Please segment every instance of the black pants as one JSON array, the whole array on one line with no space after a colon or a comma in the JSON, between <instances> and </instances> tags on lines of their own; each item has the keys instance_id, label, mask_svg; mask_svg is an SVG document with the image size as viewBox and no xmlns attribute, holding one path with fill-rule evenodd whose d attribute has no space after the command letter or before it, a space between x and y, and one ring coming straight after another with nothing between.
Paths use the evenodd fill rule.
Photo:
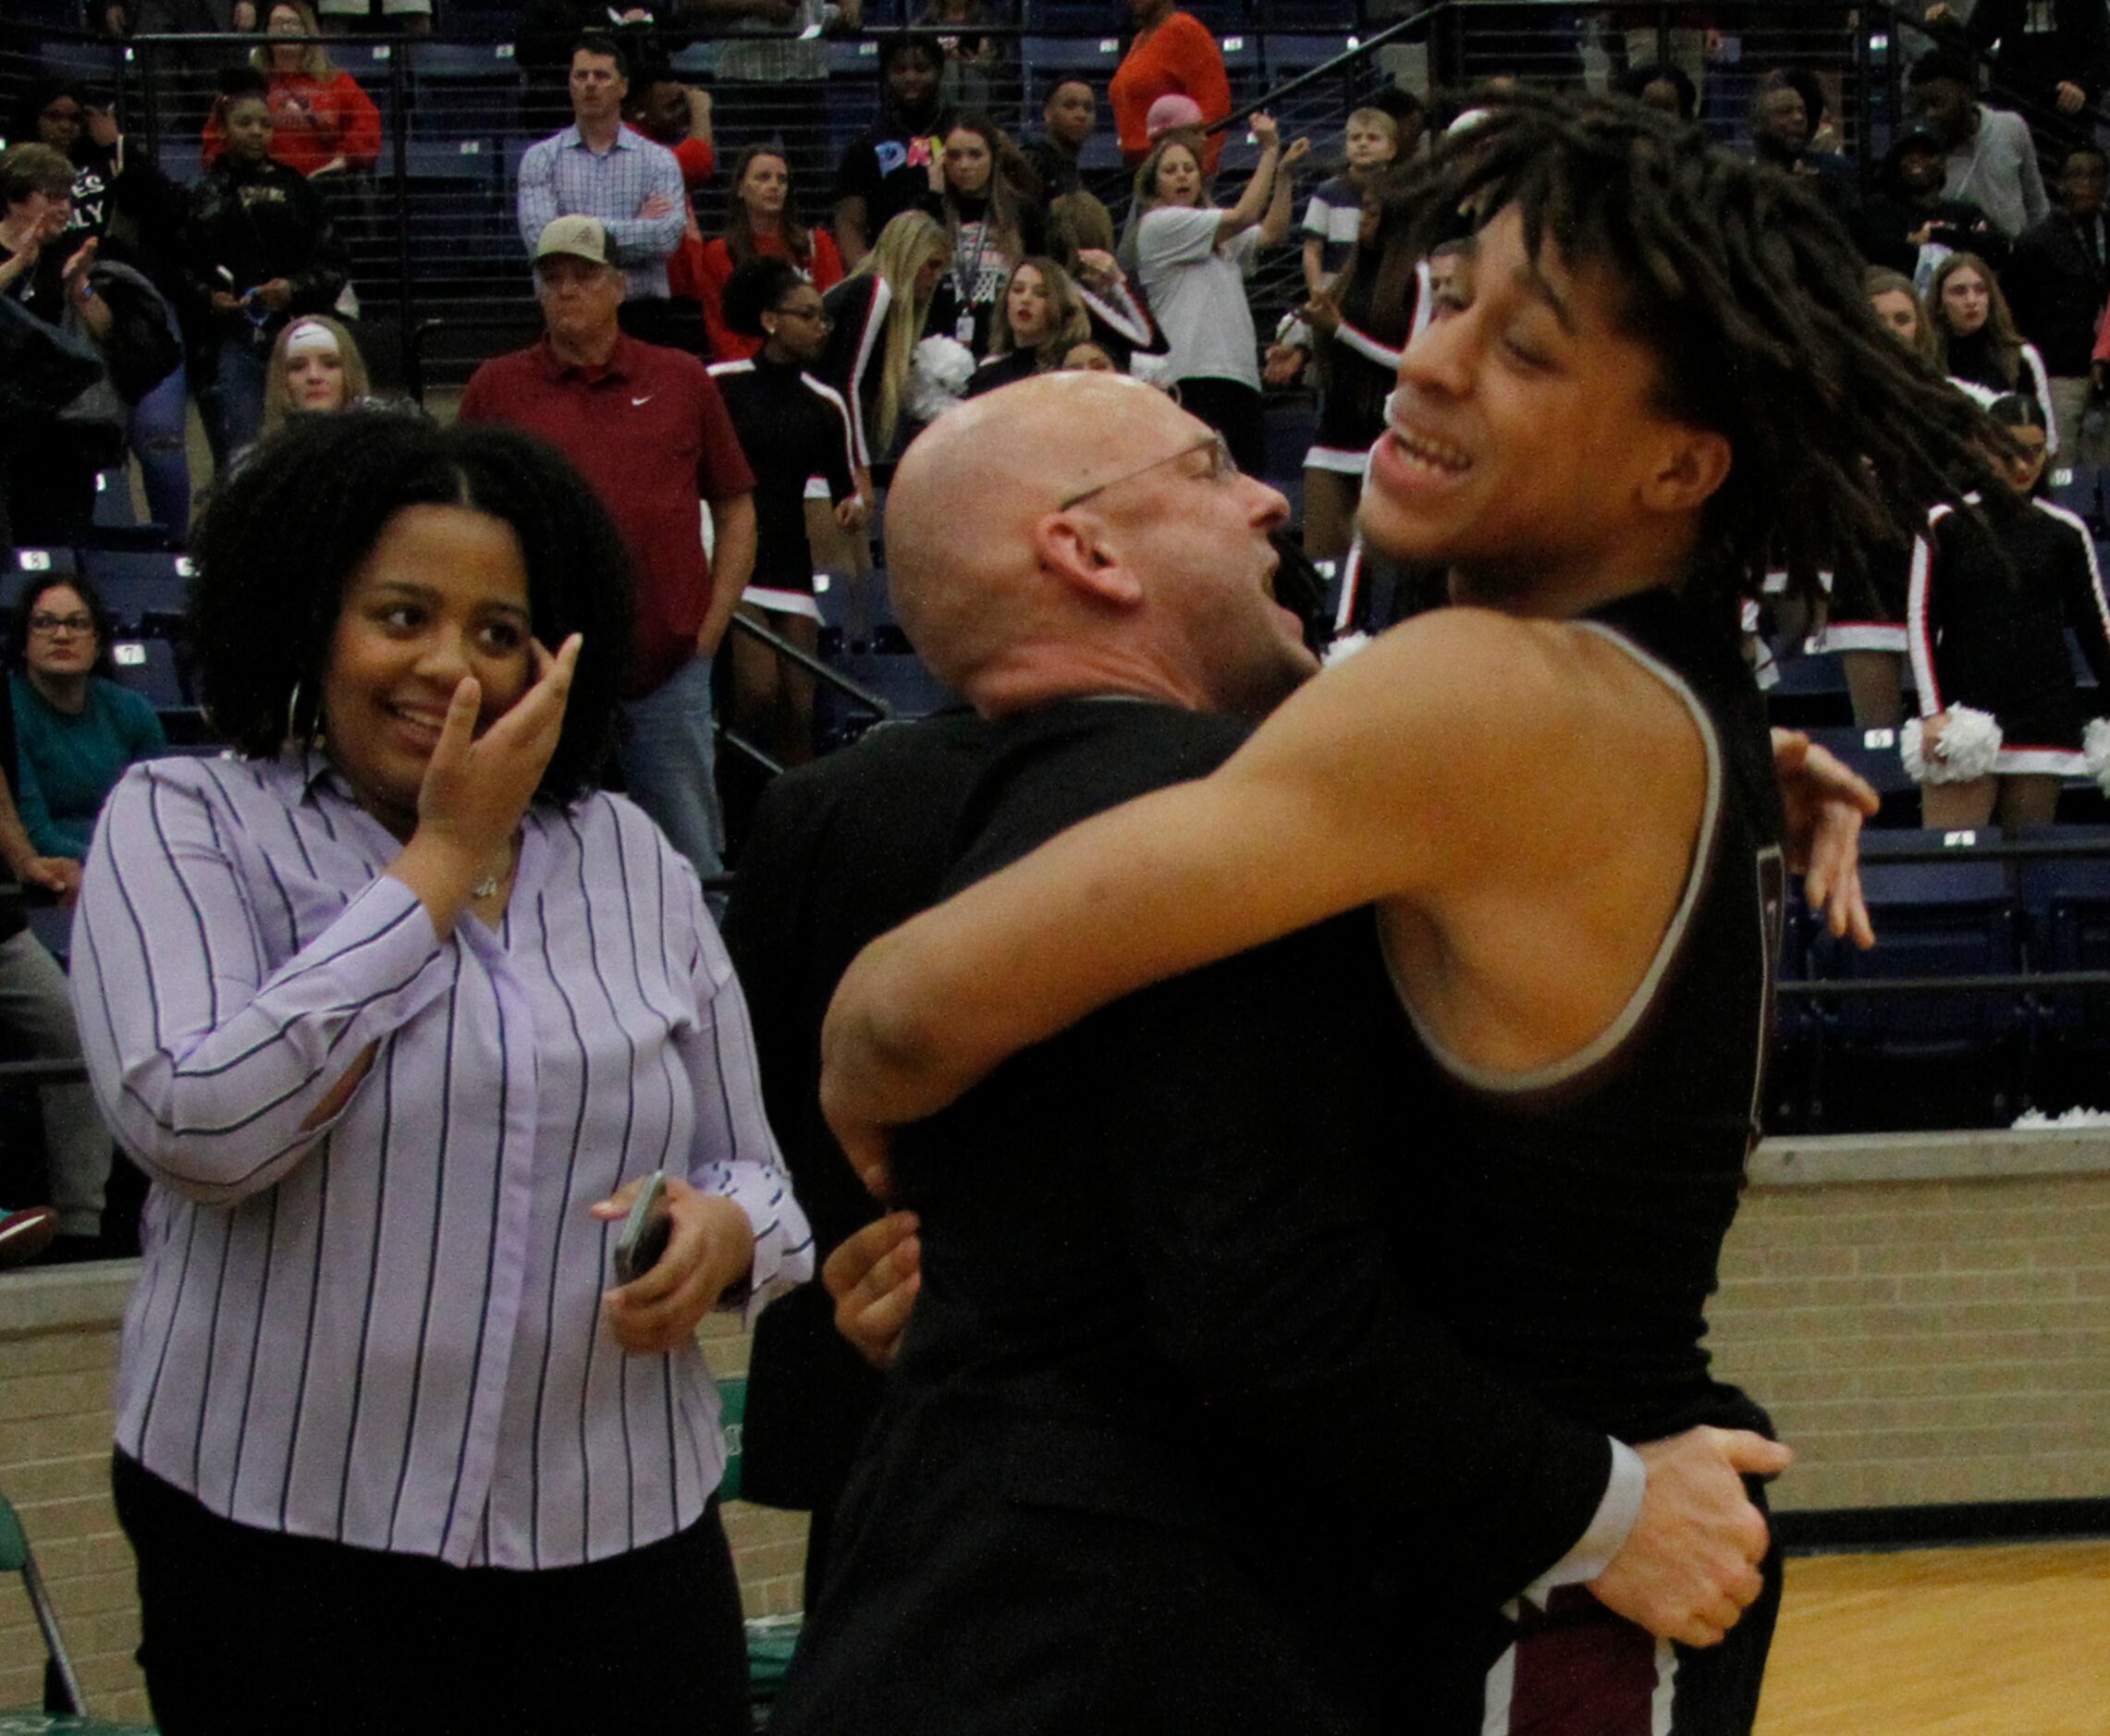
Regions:
<instances>
[{"instance_id":1,"label":"black pants","mask_svg":"<svg viewBox=\"0 0 2110 1736\"><path fill-rule=\"evenodd\" d=\"M1257 478L1264 473L1266 458L1264 399L1260 392L1236 380L1194 376L1177 381L1181 406L1223 435L1240 470Z\"/></svg>"},{"instance_id":2,"label":"black pants","mask_svg":"<svg viewBox=\"0 0 2110 1736\"><path fill-rule=\"evenodd\" d=\"M249 1527L221 1518L119 1452L112 1469L118 1518L137 1555L143 1634L140 1654L156 1724L165 1736L286 1736L287 1732L486 1733L678 1730L688 1736L743 1736L751 1729L738 1588L715 1497L697 1524L667 1539L599 1562L536 1571L466 1568Z\"/></svg>"}]
</instances>

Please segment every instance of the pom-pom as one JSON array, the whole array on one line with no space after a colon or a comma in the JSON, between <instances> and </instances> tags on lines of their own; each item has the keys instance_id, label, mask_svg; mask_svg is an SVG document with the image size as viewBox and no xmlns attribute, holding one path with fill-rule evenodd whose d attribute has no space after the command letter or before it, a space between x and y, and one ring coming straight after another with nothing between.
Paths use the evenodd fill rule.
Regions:
<instances>
[{"instance_id":1,"label":"pom-pom","mask_svg":"<svg viewBox=\"0 0 2110 1736\"><path fill-rule=\"evenodd\" d=\"M1922 719L1908 719L1900 733L1901 756L1908 775L1921 786L1969 782L1993 772L2003 741L2000 725L1990 714L1959 704L1948 708L1939 743L1931 757L1922 749Z\"/></svg>"},{"instance_id":2,"label":"pom-pom","mask_svg":"<svg viewBox=\"0 0 2110 1736\"><path fill-rule=\"evenodd\" d=\"M2083 733L2083 757L2087 773L2106 794L2110 794L2110 720L2096 718L2089 721Z\"/></svg>"},{"instance_id":3,"label":"pom-pom","mask_svg":"<svg viewBox=\"0 0 2110 1736\"><path fill-rule=\"evenodd\" d=\"M920 422L929 423L962 401L975 370L975 359L968 348L952 337L935 334L921 340L915 348L902 401L911 416Z\"/></svg>"},{"instance_id":4,"label":"pom-pom","mask_svg":"<svg viewBox=\"0 0 2110 1736\"><path fill-rule=\"evenodd\" d=\"M1336 637L1327 647L1321 660L1324 666L1331 667L1343 662L1362 650L1370 642L1370 635L1358 631L1352 631Z\"/></svg>"}]
</instances>

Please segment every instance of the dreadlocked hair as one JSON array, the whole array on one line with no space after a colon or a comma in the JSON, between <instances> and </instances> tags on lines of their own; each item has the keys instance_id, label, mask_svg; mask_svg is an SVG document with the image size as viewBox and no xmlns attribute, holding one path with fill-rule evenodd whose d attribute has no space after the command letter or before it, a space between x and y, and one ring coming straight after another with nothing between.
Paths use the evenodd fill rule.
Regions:
<instances>
[{"instance_id":1,"label":"dreadlocked hair","mask_svg":"<svg viewBox=\"0 0 2110 1736\"><path fill-rule=\"evenodd\" d=\"M1704 507L1687 593L1702 602L1757 594L1769 566L1862 573L1870 548L1913 539L1933 503L2003 486L1981 410L1883 328L1867 303L1862 264L1840 224L1787 176L1709 145L1694 128L1628 100L1593 101L1518 92L1438 146L1414 188L1425 247L1454 231L1461 209L1478 214L1476 226L1514 206L1534 262L1551 246L1565 267L1602 266L1618 285L1617 327L1657 358L1656 408L1670 418L1724 435L1733 450L1731 472Z\"/></svg>"}]
</instances>

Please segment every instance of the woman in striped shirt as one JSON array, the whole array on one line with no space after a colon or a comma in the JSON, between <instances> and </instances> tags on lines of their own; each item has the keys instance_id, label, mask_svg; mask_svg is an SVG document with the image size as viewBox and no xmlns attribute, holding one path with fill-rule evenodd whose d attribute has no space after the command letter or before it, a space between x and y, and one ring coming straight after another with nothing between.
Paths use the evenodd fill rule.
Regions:
<instances>
[{"instance_id":1,"label":"woman in striped shirt","mask_svg":"<svg viewBox=\"0 0 2110 1736\"><path fill-rule=\"evenodd\" d=\"M639 811L590 787L606 752L630 609L622 544L593 497L556 455L512 433L376 416L306 419L273 439L223 485L197 536L193 611L205 705L237 754L139 765L115 790L94 843L77 922L73 979L92 1081L123 1146L152 1176L143 1275L129 1307L120 1355L115 1478L120 1518L138 1553L147 1682L162 1730L599 1729L664 1718L688 1730L744 1730L744 1656L736 1586L715 1502L726 1453L695 1327L721 1302L754 1308L810 1272L810 1239L762 1113L744 1004L692 873ZM672 1240L650 1271L613 1288L610 1252L630 1193L655 1169L669 1174Z\"/></svg>"}]
</instances>

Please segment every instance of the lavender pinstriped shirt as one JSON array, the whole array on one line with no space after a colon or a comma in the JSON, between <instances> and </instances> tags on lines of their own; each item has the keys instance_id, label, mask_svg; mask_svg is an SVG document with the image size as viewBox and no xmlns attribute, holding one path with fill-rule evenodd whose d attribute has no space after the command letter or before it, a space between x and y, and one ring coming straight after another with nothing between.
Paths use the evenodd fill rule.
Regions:
<instances>
[{"instance_id":1,"label":"lavender pinstriped shirt","mask_svg":"<svg viewBox=\"0 0 2110 1736\"><path fill-rule=\"evenodd\" d=\"M763 1115L745 1005L693 874L637 809L608 795L530 811L508 914L497 932L469 915L441 942L413 893L381 872L400 848L314 755L271 760L164 760L132 767L109 800L88 866L75 932L72 980L90 1074L117 1138L152 1175L144 1274L127 1310L118 1377L117 1445L154 1473L237 1522L472 1564L548 1568L599 1559L665 1537L697 1519L724 1469L716 1392L700 1351L626 1355L598 1314L618 1229L588 1216L588 1204L659 1166L740 1203L756 1228L752 1309L812 1274L811 1237ZM300 1126L350 1060L374 1043L373 1068L335 1119L308 1133Z\"/></svg>"}]
</instances>

